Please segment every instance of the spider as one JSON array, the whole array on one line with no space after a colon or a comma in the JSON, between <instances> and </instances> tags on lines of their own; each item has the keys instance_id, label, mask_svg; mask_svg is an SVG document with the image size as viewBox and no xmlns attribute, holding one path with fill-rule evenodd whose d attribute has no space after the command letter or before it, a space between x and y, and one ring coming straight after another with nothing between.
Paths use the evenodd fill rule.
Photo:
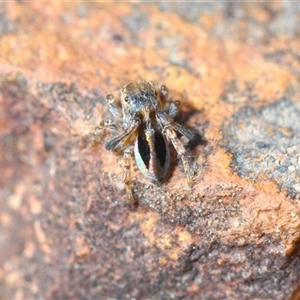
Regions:
<instances>
[{"instance_id":1,"label":"spider","mask_svg":"<svg viewBox=\"0 0 300 300\"><path fill-rule=\"evenodd\" d=\"M159 185L167 174L170 166L170 156L169 145L172 144L178 155L182 160L184 171L187 175L190 185L193 179L185 144L194 138L194 133L172 120L178 115L178 102L166 102L168 97L168 90L163 84L158 92L152 82L143 81L129 82L120 90L121 108L116 102L112 94L108 93L106 97L110 112L115 119L115 121L108 119L101 122L99 126L95 129L94 134L97 135L106 127L114 136L106 145L106 149L123 156L123 179L128 197L132 204L136 204L132 189L130 169L133 155L137 165L142 174L148 178L154 183Z\"/></svg>"}]
</instances>

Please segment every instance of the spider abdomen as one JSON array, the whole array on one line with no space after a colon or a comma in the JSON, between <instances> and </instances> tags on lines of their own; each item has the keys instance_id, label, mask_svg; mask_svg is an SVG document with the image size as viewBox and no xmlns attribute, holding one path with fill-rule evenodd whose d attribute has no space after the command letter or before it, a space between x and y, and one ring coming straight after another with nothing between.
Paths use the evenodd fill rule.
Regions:
<instances>
[{"instance_id":1,"label":"spider abdomen","mask_svg":"<svg viewBox=\"0 0 300 300\"><path fill-rule=\"evenodd\" d=\"M138 167L142 174L152 180L153 182L158 183L165 177L168 171L170 163L170 154L168 146L165 139L162 134L158 131L153 129L145 129L140 132L136 140L134 150L135 159Z\"/></svg>"}]
</instances>

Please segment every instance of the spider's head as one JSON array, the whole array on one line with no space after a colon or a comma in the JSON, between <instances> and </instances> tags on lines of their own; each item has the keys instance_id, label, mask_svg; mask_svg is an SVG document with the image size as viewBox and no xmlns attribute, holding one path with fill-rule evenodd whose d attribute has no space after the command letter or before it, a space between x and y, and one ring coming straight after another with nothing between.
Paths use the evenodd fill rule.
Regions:
<instances>
[{"instance_id":1,"label":"spider's head","mask_svg":"<svg viewBox=\"0 0 300 300\"><path fill-rule=\"evenodd\" d=\"M142 81L138 81L136 82L131 82L125 86L121 90L121 100L122 104L123 114L127 116L133 116L146 117L150 115L151 113L155 113L161 106L160 100L158 96L154 85L152 82Z\"/></svg>"}]
</instances>

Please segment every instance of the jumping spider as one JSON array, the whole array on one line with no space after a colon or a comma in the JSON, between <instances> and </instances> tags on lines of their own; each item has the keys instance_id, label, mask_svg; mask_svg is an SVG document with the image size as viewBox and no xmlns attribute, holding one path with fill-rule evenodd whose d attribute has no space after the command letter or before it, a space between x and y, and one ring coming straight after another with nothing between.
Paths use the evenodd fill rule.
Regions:
<instances>
[{"instance_id":1,"label":"jumping spider","mask_svg":"<svg viewBox=\"0 0 300 300\"><path fill-rule=\"evenodd\" d=\"M105 128L116 135L106 144L106 149L117 153L124 156L123 171L123 179L129 200L134 204L136 203L132 190L130 171L132 155L134 155L137 166L142 174L158 185L167 174L170 164L170 159L169 144L171 143L182 161L184 170L187 175L189 183L192 183L192 172L184 144L193 139L194 135L191 131L185 128L173 120L178 113L178 102L170 102L166 103L168 92L167 88L163 84L158 92L152 82L142 81L138 81L129 83L120 90L122 108L116 103L112 93L106 94L106 99L109 106L109 111L115 119L115 122L109 119L101 122L94 132L95 136Z\"/></svg>"}]
</instances>

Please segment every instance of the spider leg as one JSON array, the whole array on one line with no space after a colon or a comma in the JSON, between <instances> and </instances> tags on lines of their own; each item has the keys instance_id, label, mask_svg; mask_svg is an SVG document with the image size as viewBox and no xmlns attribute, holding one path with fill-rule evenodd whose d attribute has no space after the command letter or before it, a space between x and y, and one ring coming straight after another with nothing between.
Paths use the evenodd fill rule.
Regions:
<instances>
[{"instance_id":1,"label":"spider leg","mask_svg":"<svg viewBox=\"0 0 300 300\"><path fill-rule=\"evenodd\" d=\"M105 98L108 104L110 113L115 117L120 117L122 116L122 112L120 106L116 103L114 98L112 94L110 93L108 93Z\"/></svg>"},{"instance_id":2,"label":"spider leg","mask_svg":"<svg viewBox=\"0 0 300 300\"><path fill-rule=\"evenodd\" d=\"M180 133L186 140L187 138L187 142L194 139L195 135L194 132L193 132L190 130L175 122L172 122L171 125L175 131Z\"/></svg>"},{"instance_id":3,"label":"spider leg","mask_svg":"<svg viewBox=\"0 0 300 300\"><path fill-rule=\"evenodd\" d=\"M189 161L186 149L185 149L184 145L179 139L175 131L171 126L167 126L164 131L165 136L166 135L173 145L181 160L183 164L184 171L186 174L188 178L188 182L190 186L193 182L192 170L191 170Z\"/></svg>"},{"instance_id":4,"label":"spider leg","mask_svg":"<svg viewBox=\"0 0 300 300\"><path fill-rule=\"evenodd\" d=\"M164 106L167 100L168 96L168 90L166 86L165 85L161 85L160 89L159 93L160 91L160 98L163 104L163 106Z\"/></svg>"},{"instance_id":5,"label":"spider leg","mask_svg":"<svg viewBox=\"0 0 300 300\"><path fill-rule=\"evenodd\" d=\"M192 132L185 128L181 125L175 122L171 119L167 117L165 113L162 111L157 113L157 121L160 126L162 130L162 134L172 143L175 149L183 164L184 170L188 178L189 185L193 184L193 176L188 157L188 154L184 146L184 144L178 137L176 132L179 132L184 137L189 140L193 138L194 136Z\"/></svg>"},{"instance_id":6,"label":"spider leg","mask_svg":"<svg viewBox=\"0 0 300 300\"><path fill-rule=\"evenodd\" d=\"M162 104L162 106L168 115L169 117L173 118L177 116L178 114L178 108L180 103L179 101L171 102L167 102L168 98L168 91L166 86L164 85L163 84L160 88L160 97Z\"/></svg>"},{"instance_id":7,"label":"spider leg","mask_svg":"<svg viewBox=\"0 0 300 300\"><path fill-rule=\"evenodd\" d=\"M107 134L107 131L114 133L118 131L120 125L117 119L117 123L115 122L111 119L106 119L101 121L99 125L95 128L93 132L94 140L100 142L103 135ZM120 107L116 104L113 95L109 93L109 94L106 95L106 100L108 104L110 113L115 117L119 118L122 116L122 112Z\"/></svg>"},{"instance_id":8,"label":"spider leg","mask_svg":"<svg viewBox=\"0 0 300 300\"><path fill-rule=\"evenodd\" d=\"M114 151L119 149L130 144L130 141L129 140L132 135L137 129L140 123L140 120L132 120L124 131L124 132L119 135L115 137L106 144L106 149Z\"/></svg>"},{"instance_id":9,"label":"spider leg","mask_svg":"<svg viewBox=\"0 0 300 300\"><path fill-rule=\"evenodd\" d=\"M166 127L170 126L171 127L177 132L179 133L187 139L188 141L193 139L195 136L195 135L191 130L187 129L183 126L173 121L173 119L163 111L162 110L158 112L157 113L157 121L163 131L164 131Z\"/></svg>"},{"instance_id":10,"label":"spider leg","mask_svg":"<svg viewBox=\"0 0 300 300\"><path fill-rule=\"evenodd\" d=\"M174 101L176 102L168 102L168 103L165 110L168 116L173 119L174 118L178 115L179 109L178 110L179 105L179 101Z\"/></svg>"},{"instance_id":11,"label":"spider leg","mask_svg":"<svg viewBox=\"0 0 300 300\"><path fill-rule=\"evenodd\" d=\"M119 129L116 123L110 119L105 119L107 120L102 120L97 127L96 126L93 132L93 137L94 141L99 142L101 142L101 140L105 134L106 135L108 133L107 131L114 133L114 132L118 132Z\"/></svg>"},{"instance_id":12,"label":"spider leg","mask_svg":"<svg viewBox=\"0 0 300 300\"><path fill-rule=\"evenodd\" d=\"M93 133L94 135L98 135L100 133L104 130L107 129L111 132L117 132L119 128L118 127L116 123L113 120L109 119L105 119L104 121L103 119L95 129Z\"/></svg>"},{"instance_id":13,"label":"spider leg","mask_svg":"<svg viewBox=\"0 0 300 300\"><path fill-rule=\"evenodd\" d=\"M130 147L128 147L124 150L124 154L123 159L124 157L123 164L123 174L122 176L125 187L126 192L128 200L130 201L133 206L137 206L137 202L135 198L134 198L131 181L131 164L133 148L131 145Z\"/></svg>"}]
</instances>

